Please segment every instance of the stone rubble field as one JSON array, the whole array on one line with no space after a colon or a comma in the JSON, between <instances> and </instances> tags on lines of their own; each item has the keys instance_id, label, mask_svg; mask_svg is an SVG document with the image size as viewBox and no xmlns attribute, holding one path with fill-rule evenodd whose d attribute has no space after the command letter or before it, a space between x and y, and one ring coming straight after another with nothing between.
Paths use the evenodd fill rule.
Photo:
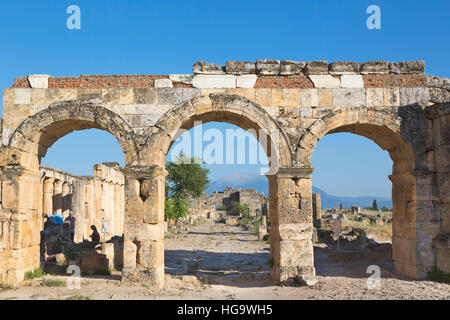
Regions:
<instances>
[{"instance_id":1,"label":"stone rubble field","mask_svg":"<svg viewBox=\"0 0 450 320\"><path fill-rule=\"evenodd\" d=\"M315 264L318 282L313 286L276 286L269 277L270 268L269 257L270 247L269 242L258 241L257 236L237 226L230 226L209 220L205 223L191 227L189 231L173 235L165 241L166 289L156 289L145 286L123 286L120 281L120 273L109 276L91 276L82 278L80 290L70 290L66 286L46 287L40 279L35 279L19 289L0 289L0 300L33 299L54 300L77 299L103 300L134 299L179 299L183 300L198 299L223 299L227 300L250 299L404 299L450 299L450 285L427 281L412 281L396 274L392 261L371 261L366 258L353 261L342 259L331 259L328 255L336 250L335 246L324 243L315 244ZM367 267L371 265L378 265L381 270L381 289L367 289ZM53 278L65 281L67 277L55 276Z\"/></svg>"}]
</instances>

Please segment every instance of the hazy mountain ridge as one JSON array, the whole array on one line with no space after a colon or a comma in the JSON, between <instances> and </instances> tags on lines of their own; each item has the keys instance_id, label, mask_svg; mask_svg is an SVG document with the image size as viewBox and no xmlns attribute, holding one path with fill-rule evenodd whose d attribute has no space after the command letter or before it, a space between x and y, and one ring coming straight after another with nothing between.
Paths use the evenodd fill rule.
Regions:
<instances>
[{"instance_id":1,"label":"hazy mountain ridge","mask_svg":"<svg viewBox=\"0 0 450 320\"><path fill-rule=\"evenodd\" d=\"M206 191L206 193L211 193L215 191L223 191L226 187L230 187L246 189L255 189L263 193L268 197L268 185L266 176L248 173L241 174L241 173L232 174L232 175L225 176L211 182L210 185ZM384 206L392 208L392 199L385 197L375 197L371 196L357 197L350 197L334 196L327 193L319 188L312 186L313 193L320 193L321 195L322 208L337 208L342 203L343 207L347 208L353 205L354 206L366 207L371 206L375 198L380 209Z\"/></svg>"}]
</instances>

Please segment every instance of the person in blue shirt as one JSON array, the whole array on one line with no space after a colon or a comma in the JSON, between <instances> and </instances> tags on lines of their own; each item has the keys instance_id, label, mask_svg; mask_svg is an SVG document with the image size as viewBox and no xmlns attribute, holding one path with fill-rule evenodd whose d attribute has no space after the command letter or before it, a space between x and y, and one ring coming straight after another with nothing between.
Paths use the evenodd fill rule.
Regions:
<instances>
[{"instance_id":1,"label":"person in blue shirt","mask_svg":"<svg viewBox=\"0 0 450 320\"><path fill-rule=\"evenodd\" d=\"M46 229L52 227L57 226L57 224L55 218L52 214L49 213L45 214L45 212L42 216L48 220L44 223L44 229Z\"/></svg>"},{"instance_id":2,"label":"person in blue shirt","mask_svg":"<svg viewBox=\"0 0 450 320\"><path fill-rule=\"evenodd\" d=\"M63 218L61 214L62 213L60 213L55 210L53 213L54 220L57 225L62 225L63 223Z\"/></svg>"}]
</instances>

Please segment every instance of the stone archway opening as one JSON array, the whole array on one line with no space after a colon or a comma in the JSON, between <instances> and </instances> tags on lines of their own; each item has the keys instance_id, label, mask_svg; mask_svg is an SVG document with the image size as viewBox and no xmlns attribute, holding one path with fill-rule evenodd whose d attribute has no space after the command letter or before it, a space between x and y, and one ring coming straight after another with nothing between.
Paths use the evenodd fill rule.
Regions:
<instances>
[{"instance_id":1,"label":"stone archway opening","mask_svg":"<svg viewBox=\"0 0 450 320\"><path fill-rule=\"evenodd\" d=\"M320 123L315 123L314 136L314 143L307 156L311 159L312 152L318 140L328 134L345 132L360 135L373 141L382 149L387 151L393 163L392 173L389 177L392 183L392 257L397 272L412 277L417 277L421 267L417 252L415 251L417 238L416 233L416 226L419 207L416 194L415 158L411 146L404 141L401 133L395 122L384 121L381 115L359 115L357 111L340 112ZM371 117L379 118L379 121L372 121ZM303 140L301 144L307 142Z\"/></svg>"},{"instance_id":2,"label":"stone archway opening","mask_svg":"<svg viewBox=\"0 0 450 320\"><path fill-rule=\"evenodd\" d=\"M317 234L314 247L315 267L318 275L325 276L344 276L357 278L366 273L368 266L377 265L384 274L395 272L392 257L392 223L393 219L392 192L392 185L389 178L392 174L393 163L388 153L383 151L373 141L359 135L348 133L334 133L325 135L317 144L312 157L312 164L316 168L312 177L313 189L313 209L314 225Z\"/></svg>"},{"instance_id":3,"label":"stone archway opening","mask_svg":"<svg viewBox=\"0 0 450 320\"><path fill-rule=\"evenodd\" d=\"M226 122L210 121L206 123L194 120L193 127L177 138L166 157L166 163L179 161L178 155L182 154L188 159L195 158L205 168L209 170L210 185L200 197L188 196L185 201L188 205L190 214L174 223L165 218L165 273L172 275L194 275L210 283L227 283L234 286L248 285L249 281L269 281L270 240L268 233L270 222L268 214L269 195L268 180L264 174L268 169L268 160L261 142L257 140L258 133L247 126L247 131L236 125ZM171 194L166 194L167 200L171 201ZM166 179L166 185L170 185Z\"/></svg>"},{"instance_id":4,"label":"stone archway opening","mask_svg":"<svg viewBox=\"0 0 450 320\"><path fill-rule=\"evenodd\" d=\"M125 180L119 164L111 162L100 163L93 166L93 175L89 177L76 175L54 168L42 165L42 159L47 155L47 151L59 140L66 138L74 131L84 131L88 129L99 129L117 141L126 164L138 159L135 144L129 133L131 129L121 118L103 107L76 101L70 101L56 104L24 120L13 133L9 141L10 171L7 177L11 196L6 204L13 214L18 217L14 227L18 232L10 240L20 258L6 261L13 268L6 276L7 281L15 285L24 279L25 273L41 267L47 272L64 272L68 264L76 264L89 273L95 272L108 273L115 268L119 269L123 263L123 237L125 197L124 187ZM95 252L95 244L81 245L82 250L93 251L84 258L85 269L81 256L72 254L78 250L76 244L91 239L91 225L95 225L100 235L101 254ZM46 218L42 215L55 213L64 221L72 210L76 220L74 237L72 241L70 222L55 226L47 221L54 220ZM116 242L109 244L103 243L114 237Z\"/></svg>"}]
</instances>

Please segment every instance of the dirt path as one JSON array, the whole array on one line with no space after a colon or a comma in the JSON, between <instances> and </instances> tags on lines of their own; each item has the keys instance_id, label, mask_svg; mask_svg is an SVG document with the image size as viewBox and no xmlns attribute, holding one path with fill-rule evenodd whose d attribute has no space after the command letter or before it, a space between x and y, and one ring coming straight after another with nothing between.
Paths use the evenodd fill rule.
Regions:
<instances>
[{"instance_id":1,"label":"dirt path","mask_svg":"<svg viewBox=\"0 0 450 320\"><path fill-rule=\"evenodd\" d=\"M80 290L70 290L65 287L42 287L40 280L34 280L30 285L16 289L0 289L0 299L79 299L83 298L96 299L181 299L185 300L198 299L337 299L450 299L450 285L424 281L412 281L399 277L395 272L391 262L357 261L343 262L329 261L328 256L330 250L325 244L318 244L315 249L316 270L319 282L313 287L282 287L274 285L269 276L269 243L258 241L256 236L238 227L228 226L210 221L202 225L193 226L188 233L179 235L177 239L167 239L165 243L166 248L165 255L167 289L154 289L143 286L128 287L121 285L119 277L83 277ZM367 289L367 267L374 264L381 268L381 288L373 290ZM65 280L65 277L53 277Z\"/></svg>"}]
</instances>

